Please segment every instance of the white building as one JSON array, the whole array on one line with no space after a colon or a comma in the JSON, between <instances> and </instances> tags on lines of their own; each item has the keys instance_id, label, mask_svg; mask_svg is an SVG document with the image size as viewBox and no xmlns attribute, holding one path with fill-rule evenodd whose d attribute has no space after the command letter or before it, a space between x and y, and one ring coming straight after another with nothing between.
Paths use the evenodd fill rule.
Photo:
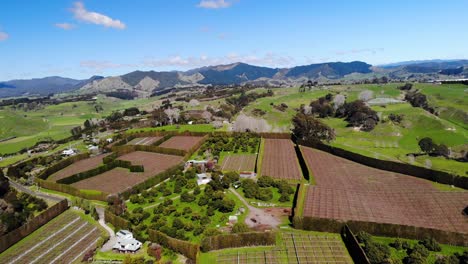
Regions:
<instances>
[{"instance_id":1,"label":"white building","mask_svg":"<svg viewBox=\"0 0 468 264\"><path fill-rule=\"evenodd\" d=\"M142 244L141 242L133 238L133 234L130 231L126 230L120 230L120 231L116 233L117 241L115 245L114 244L113 249L122 252L135 252L139 250L141 248Z\"/></svg>"},{"instance_id":2,"label":"white building","mask_svg":"<svg viewBox=\"0 0 468 264\"><path fill-rule=\"evenodd\" d=\"M211 177L210 177L206 174L204 173L200 173L202 174L197 174L197 184L200 185L207 184L211 181Z\"/></svg>"},{"instance_id":3,"label":"white building","mask_svg":"<svg viewBox=\"0 0 468 264\"><path fill-rule=\"evenodd\" d=\"M75 150L74 150L70 148L71 149L66 149L62 151L62 155L65 156L72 156L76 154Z\"/></svg>"}]
</instances>

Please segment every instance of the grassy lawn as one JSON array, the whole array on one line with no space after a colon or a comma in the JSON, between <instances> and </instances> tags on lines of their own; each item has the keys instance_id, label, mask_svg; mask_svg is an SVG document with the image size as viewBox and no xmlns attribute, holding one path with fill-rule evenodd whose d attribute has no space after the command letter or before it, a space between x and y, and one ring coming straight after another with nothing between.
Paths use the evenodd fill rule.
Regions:
<instances>
[{"instance_id":1,"label":"grassy lawn","mask_svg":"<svg viewBox=\"0 0 468 264\"><path fill-rule=\"evenodd\" d=\"M389 121L383 123L379 123L372 131L368 132L355 131L352 127L347 127L347 123L343 119L331 118L321 120L336 130L336 138L331 145L346 149L357 153L376 158L398 161L409 163L410 161L406 155L410 153L420 153L420 149L418 143L419 139L427 136L432 138L438 144L445 144L449 147L454 148L463 148L466 144L468 136L466 130L452 123L429 114L420 108L414 108L406 104L391 105L384 108L379 106L373 107L374 110L381 114L384 119L391 113L400 114L404 115L404 119L401 125L396 125ZM427 160L431 161L433 169L448 171L459 175L466 176L466 165L463 163L439 157L419 156L414 160L414 165L425 166ZM448 128L455 128L454 132Z\"/></svg>"},{"instance_id":2,"label":"grassy lawn","mask_svg":"<svg viewBox=\"0 0 468 264\"><path fill-rule=\"evenodd\" d=\"M279 199L281 195L278 190L278 189L273 187L269 187L272 191L273 195L272 199L268 201L264 201L253 198L246 198L242 187L241 187L237 189L237 192L243 196L249 203L250 205L261 208L264 207L286 207L291 208L292 206L292 202L294 197L294 193L290 195L290 201L288 202L280 202ZM267 206L258 205L261 204L267 204ZM296 186L295 184L294 187Z\"/></svg>"},{"instance_id":3,"label":"grassy lawn","mask_svg":"<svg viewBox=\"0 0 468 264\"><path fill-rule=\"evenodd\" d=\"M132 257L133 258L140 257L144 256L145 260L154 260L154 258L148 255L147 252L148 247L150 243L151 242L145 242L140 250L136 253L119 253L111 251L103 252L102 252L98 250L94 258L96 260L104 260L109 261L116 260L120 260L120 261L125 259L126 255L131 255ZM165 257L167 258L162 258L166 261L168 261L172 259L170 258Z\"/></svg>"}]
</instances>

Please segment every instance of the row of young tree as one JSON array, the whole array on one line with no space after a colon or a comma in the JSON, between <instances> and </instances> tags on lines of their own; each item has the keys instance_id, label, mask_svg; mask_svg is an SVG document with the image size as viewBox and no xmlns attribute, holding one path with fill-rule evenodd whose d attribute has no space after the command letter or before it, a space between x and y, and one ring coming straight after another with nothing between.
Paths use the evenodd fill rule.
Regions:
<instances>
[{"instance_id":1,"label":"row of young tree","mask_svg":"<svg viewBox=\"0 0 468 264\"><path fill-rule=\"evenodd\" d=\"M241 184L245 198L252 198L263 201L267 202L273 200L273 193L272 188L276 188L280 196L278 200L280 202L290 202L290 195L294 194L294 190L289 184L286 180L275 180L268 176L259 176L256 182L251 179L246 179L242 180Z\"/></svg>"},{"instance_id":2,"label":"row of young tree","mask_svg":"<svg viewBox=\"0 0 468 264\"><path fill-rule=\"evenodd\" d=\"M47 209L48 206L46 202L42 199L35 197L23 192L18 192L10 186L8 178L5 177L1 168L0 171L0 236L5 234L21 226L31 219L35 214Z\"/></svg>"},{"instance_id":3,"label":"row of young tree","mask_svg":"<svg viewBox=\"0 0 468 264\"><path fill-rule=\"evenodd\" d=\"M431 252L441 252L442 249L439 243L434 239L429 237L419 241L417 244L413 245L404 240L398 238L388 245L377 242L373 240L371 235L362 231L357 233L356 237L359 243L361 243L368 259L373 264L389 264L393 263L416 264L421 264L428 263L428 258ZM436 259L435 264L461 264L468 263L468 251L466 251L462 254L456 253L452 255L444 256L438 256ZM398 251L404 251L392 256L391 247Z\"/></svg>"}]
</instances>

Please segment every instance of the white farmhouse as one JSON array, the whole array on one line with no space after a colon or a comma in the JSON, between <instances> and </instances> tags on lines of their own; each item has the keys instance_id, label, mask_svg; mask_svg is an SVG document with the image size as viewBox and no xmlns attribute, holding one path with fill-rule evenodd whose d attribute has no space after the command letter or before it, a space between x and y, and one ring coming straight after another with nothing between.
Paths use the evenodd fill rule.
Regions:
<instances>
[{"instance_id":1,"label":"white farmhouse","mask_svg":"<svg viewBox=\"0 0 468 264\"><path fill-rule=\"evenodd\" d=\"M141 248L142 244L141 242L133 238L133 234L130 231L126 230L120 230L120 231L116 233L117 241L115 245L113 247L114 250L122 252L135 252L139 250Z\"/></svg>"},{"instance_id":2,"label":"white farmhouse","mask_svg":"<svg viewBox=\"0 0 468 264\"><path fill-rule=\"evenodd\" d=\"M72 156L76 154L75 150L74 150L70 148L71 149L66 149L62 151L62 155L65 156Z\"/></svg>"}]
</instances>

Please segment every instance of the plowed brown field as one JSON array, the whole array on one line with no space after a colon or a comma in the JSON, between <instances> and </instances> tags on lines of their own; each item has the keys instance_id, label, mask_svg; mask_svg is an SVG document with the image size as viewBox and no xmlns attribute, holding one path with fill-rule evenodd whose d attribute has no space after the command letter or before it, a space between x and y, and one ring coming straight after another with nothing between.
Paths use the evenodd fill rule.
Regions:
<instances>
[{"instance_id":1,"label":"plowed brown field","mask_svg":"<svg viewBox=\"0 0 468 264\"><path fill-rule=\"evenodd\" d=\"M119 157L118 159L131 161L135 165L144 165L144 172L131 172L127 169L121 168L116 168L96 176L72 184L72 186L81 189L86 189L103 191L109 193L115 193L123 191L126 189L144 181L147 179L176 165L182 161L184 157L148 152L136 151Z\"/></svg>"},{"instance_id":2,"label":"plowed brown field","mask_svg":"<svg viewBox=\"0 0 468 264\"><path fill-rule=\"evenodd\" d=\"M261 175L271 176L271 177L279 179L294 180L302 180L302 175L294 148L293 142L288 139L265 139L265 143L264 150L262 166L261 171Z\"/></svg>"},{"instance_id":3,"label":"plowed brown field","mask_svg":"<svg viewBox=\"0 0 468 264\"><path fill-rule=\"evenodd\" d=\"M353 220L404 225L430 228L463 233L468 233L468 222L462 211L468 204L468 191L441 191L435 188L431 182L411 176L375 169L311 148L301 147L305 160L312 173L317 185L309 187L303 213L308 216L341 220Z\"/></svg>"},{"instance_id":4,"label":"plowed brown field","mask_svg":"<svg viewBox=\"0 0 468 264\"><path fill-rule=\"evenodd\" d=\"M175 149L178 149L187 151L191 149L195 146L201 141L203 140L203 137L189 136L174 136L169 139L161 144L160 147Z\"/></svg>"}]
</instances>

